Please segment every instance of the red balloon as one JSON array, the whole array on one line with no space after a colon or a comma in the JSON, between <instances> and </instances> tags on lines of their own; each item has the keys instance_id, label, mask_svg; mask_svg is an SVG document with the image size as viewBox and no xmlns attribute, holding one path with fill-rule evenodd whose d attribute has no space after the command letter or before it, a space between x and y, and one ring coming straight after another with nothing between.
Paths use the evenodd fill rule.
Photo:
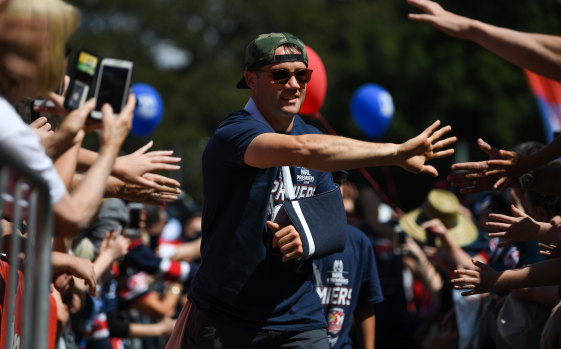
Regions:
<instances>
[{"instance_id":1,"label":"red balloon","mask_svg":"<svg viewBox=\"0 0 561 349\"><path fill-rule=\"evenodd\" d=\"M311 81L307 85L307 90L305 100L300 109L300 114L309 115L314 115L320 110L324 102L327 86L327 79L325 67L319 55L312 49L306 45L306 47L308 58L308 68L313 70Z\"/></svg>"}]
</instances>

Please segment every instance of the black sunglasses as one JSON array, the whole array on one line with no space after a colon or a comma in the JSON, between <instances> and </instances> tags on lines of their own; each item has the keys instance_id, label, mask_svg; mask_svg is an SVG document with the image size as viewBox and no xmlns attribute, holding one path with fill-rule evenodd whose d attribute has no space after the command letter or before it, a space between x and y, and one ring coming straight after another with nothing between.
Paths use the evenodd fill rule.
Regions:
<instances>
[{"instance_id":1,"label":"black sunglasses","mask_svg":"<svg viewBox=\"0 0 561 349\"><path fill-rule=\"evenodd\" d=\"M292 76L294 76L299 84L304 84L308 83L311 79L312 74L313 70L311 69L303 69L297 70L293 72L283 69L279 69L277 70L268 70L270 71L261 70L259 71L273 74L272 75L274 84L285 85L289 81Z\"/></svg>"}]
</instances>

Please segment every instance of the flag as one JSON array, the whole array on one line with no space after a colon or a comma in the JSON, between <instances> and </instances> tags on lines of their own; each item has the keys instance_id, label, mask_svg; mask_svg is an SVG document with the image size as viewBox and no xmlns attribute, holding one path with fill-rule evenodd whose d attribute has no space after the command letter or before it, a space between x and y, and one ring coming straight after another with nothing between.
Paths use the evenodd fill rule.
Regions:
<instances>
[{"instance_id":1,"label":"flag","mask_svg":"<svg viewBox=\"0 0 561 349\"><path fill-rule=\"evenodd\" d=\"M534 95L539 108L547 142L551 142L555 136L561 132L561 83L544 77L527 70L523 70Z\"/></svg>"}]
</instances>

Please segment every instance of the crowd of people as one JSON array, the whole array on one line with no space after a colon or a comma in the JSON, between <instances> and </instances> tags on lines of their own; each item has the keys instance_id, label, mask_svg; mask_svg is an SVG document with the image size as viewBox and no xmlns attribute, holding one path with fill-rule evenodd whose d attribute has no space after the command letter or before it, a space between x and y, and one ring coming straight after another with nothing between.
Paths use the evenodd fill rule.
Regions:
<instances>
[{"instance_id":1,"label":"crowd of people","mask_svg":"<svg viewBox=\"0 0 561 349\"><path fill-rule=\"evenodd\" d=\"M561 139L549 143L523 142L511 150L498 149L479 139L478 146L490 158L485 161L453 164L448 179L435 181L424 202L409 212L396 212L369 187L357 187L354 169L394 165L416 174L439 176L429 161L453 155L456 137L446 135L452 130L436 121L414 137L400 144L370 142L323 134L298 116L312 74L304 42L292 34L276 32L258 35L246 47L245 68L236 88L248 89L250 96L244 107L228 115L211 135L202 158L204 198L200 208L185 205L179 182L161 174L179 169L181 159L166 150L151 150L153 141L127 155L120 149L130 130L136 99L132 93L118 114L107 103L102 106L103 119L93 121L88 117L97 104L93 98L74 110L66 110L64 101L69 79L64 72L70 50L66 42L80 23L79 9L61 0L0 0L0 150L13 155L47 182L54 216L48 348L557 348L561 343L561 279L554 270L561 261L561 201L555 179L561 168L555 160L561 153ZM427 23L449 35L474 41L510 62L557 80L561 79L561 37L512 31L451 13L431 0L406 0L422 12L409 15L411 20ZM23 333L7 316L6 275L11 255L21 253L3 246L0 256L0 347L19 347ZM26 240L26 221L14 221L11 210L4 210L0 227L4 241L14 232ZM99 132L99 148L96 152L81 147L86 132ZM5 205L14 204L12 193L4 192ZM50 100L51 105L33 103L38 97Z\"/></svg>"}]
</instances>

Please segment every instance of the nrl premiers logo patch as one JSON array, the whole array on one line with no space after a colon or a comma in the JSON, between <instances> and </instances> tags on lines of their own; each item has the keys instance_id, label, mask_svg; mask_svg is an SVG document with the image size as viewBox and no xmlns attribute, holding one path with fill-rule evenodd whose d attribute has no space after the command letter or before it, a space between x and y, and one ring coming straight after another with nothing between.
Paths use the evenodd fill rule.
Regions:
<instances>
[{"instance_id":1,"label":"nrl premiers logo patch","mask_svg":"<svg viewBox=\"0 0 561 349\"><path fill-rule=\"evenodd\" d=\"M329 310L328 319L328 332L332 334L338 334L341 329L344 321L345 315L344 310L341 308L335 307L337 308L332 308Z\"/></svg>"}]
</instances>

